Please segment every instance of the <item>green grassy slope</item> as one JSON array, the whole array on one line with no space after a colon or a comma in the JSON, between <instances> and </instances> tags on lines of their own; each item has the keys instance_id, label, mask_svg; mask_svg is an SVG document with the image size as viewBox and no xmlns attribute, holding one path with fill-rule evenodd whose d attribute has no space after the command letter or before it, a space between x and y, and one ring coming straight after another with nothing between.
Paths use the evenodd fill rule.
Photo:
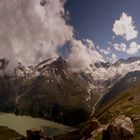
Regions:
<instances>
[{"instance_id":1,"label":"green grassy slope","mask_svg":"<svg viewBox=\"0 0 140 140\"><path fill-rule=\"evenodd\" d=\"M139 114L140 112L140 85L136 85L134 86L133 86L126 90L122 91L121 95L114 100L112 100L108 106L108 109L99 116L98 119L100 119L103 123L103 117L105 117L106 121L112 119L110 118L116 117L116 115L122 114L122 113L130 117L131 117L131 115L135 114Z\"/></svg>"},{"instance_id":2,"label":"green grassy slope","mask_svg":"<svg viewBox=\"0 0 140 140\"><path fill-rule=\"evenodd\" d=\"M112 100L108 106L107 110L101 114L100 115L97 119L103 124L106 124L110 122L119 115L121 114L125 114L127 116L132 118L133 115L137 115L140 114L140 85L138 84L136 85L134 85L123 91L122 92L119 97L114 100ZM137 140L139 137L140 139L140 125L139 123L135 123L137 124L134 124L135 130L135 135L134 139Z\"/></svg>"},{"instance_id":3,"label":"green grassy slope","mask_svg":"<svg viewBox=\"0 0 140 140\"><path fill-rule=\"evenodd\" d=\"M20 140L21 138L25 138L23 136L19 134L15 131L11 129L7 128L9 127L0 126L0 140ZM21 127L22 127L22 126L21 125Z\"/></svg>"}]
</instances>

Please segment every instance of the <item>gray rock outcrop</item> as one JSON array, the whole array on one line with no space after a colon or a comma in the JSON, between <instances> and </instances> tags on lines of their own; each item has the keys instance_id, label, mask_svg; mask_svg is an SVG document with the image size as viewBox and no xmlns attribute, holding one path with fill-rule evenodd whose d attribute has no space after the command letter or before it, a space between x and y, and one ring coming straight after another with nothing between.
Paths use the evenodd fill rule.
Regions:
<instances>
[{"instance_id":1,"label":"gray rock outcrop","mask_svg":"<svg viewBox=\"0 0 140 140\"><path fill-rule=\"evenodd\" d=\"M122 115L118 117L117 117L107 128L103 133L103 140L119 140L123 139L124 140L131 140L133 137L134 133L134 129L133 124L130 118L125 116L126 115Z\"/></svg>"}]
</instances>

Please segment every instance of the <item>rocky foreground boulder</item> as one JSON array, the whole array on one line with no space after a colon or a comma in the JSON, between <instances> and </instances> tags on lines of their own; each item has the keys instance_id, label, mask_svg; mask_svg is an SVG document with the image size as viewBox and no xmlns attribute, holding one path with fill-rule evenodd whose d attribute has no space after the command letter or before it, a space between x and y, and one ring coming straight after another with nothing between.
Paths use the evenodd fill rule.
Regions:
<instances>
[{"instance_id":1,"label":"rocky foreground boulder","mask_svg":"<svg viewBox=\"0 0 140 140\"><path fill-rule=\"evenodd\" d=\"M134 124L139 124L140 126L140 114L133 114L131 117L132 120Z\"/></svg>"},{"instance_id":2,"label":"rocky foreground boulder","mask_svg":"<svg viewBox=\"0 0 140 140\"><path fill-rule=\"evenodd\" d=\"M130 118L125 116L126 115L122 115L118 117L109 125L108 126L106 130L104 130L103 135L103 140L123 140L121 139L126 140L131 140L133 138L134 132L134 127L132 122Z\"/></svg>"},{"instance_id":3,"label":"rocky foreground boulder","mask_svg":"<svg viewBox=\"0 0 140 140\"><path fill-rule=\"evenodd\" d=\"M134 128L132 120L124 115L120 115L112 121L112 123L104 125L101 125L98 120L94 119L92 119L85 123L79 130L72 132L67 133L67 134L55 136L52 138L47 138L47 137L42 129L37 129L27 130L27 140L96 140L97 138L96 136L100 134L100 139L98 136L98 140L132 140L134 135Z\"/></svg>"},{"instance_id":4,"label":"rocky foreground boulder","mask_svg":"<svg viewBox=\"0 0 140 140\"><path fill-rule=\"evenodd\" d=\"M46 137L46 136L43 129L30 129L32 130L27 130L27 140L47 140Z\"/></svg>"},{"instance_id":5,"label":"rocky foreground boulder","mask_svg":"<svg viewBox=\"0 0 140 140\"><path fill-rule=\"evenodd\" d=\"M91 137L92 136L91 133L100 127L100 125L99 121L95 119L92 119L88 121L77 131L71 132L67 134L63 135L54 136L53 139L54 140L78 140L85 139L85 140Z\"/></svg>"},{"instance_id":6,"label":"rocky foreground boulder","mask_svg":"<svg viewBox=\"0 0 140 140\"><path fill-rule=\"evenodd\" d=\"M66 134L55 136L52 138L47 138L47 136L46 135L42 129L35 129L27 130L27 140L79 140L84 138L85 140L91 137L91 133L100 127L100 123L96 120L94 119L89 121L85 124L85 125L80 128L82 129L72 132L70 132Z\"/></svg>"}]
</instances>

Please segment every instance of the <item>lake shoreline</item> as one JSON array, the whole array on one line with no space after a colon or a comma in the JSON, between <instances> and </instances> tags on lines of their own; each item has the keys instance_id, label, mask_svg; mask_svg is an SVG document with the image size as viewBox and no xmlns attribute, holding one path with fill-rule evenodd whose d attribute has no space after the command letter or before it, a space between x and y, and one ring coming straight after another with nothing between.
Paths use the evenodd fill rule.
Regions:
<instances>
[{"instance_id":1,"label":"lake shoreline","mask_svg":"<svg viewBox=\"0 0 140 140\"><path fill-rule=\"evenodd\" d=\"M30 116L24 116L26 115L21 116L21 115L16 116L15 114L10 113L6 113L0 112L0 126L5 126L16 131L18 133L24 136L26 136L26 130L32 129L35 128L43 128L46 132L47 136L51 136L63 133L73 131L77 129L67 126L51 121L38 118L34 118Z\"/></svg>"}]
</instances>

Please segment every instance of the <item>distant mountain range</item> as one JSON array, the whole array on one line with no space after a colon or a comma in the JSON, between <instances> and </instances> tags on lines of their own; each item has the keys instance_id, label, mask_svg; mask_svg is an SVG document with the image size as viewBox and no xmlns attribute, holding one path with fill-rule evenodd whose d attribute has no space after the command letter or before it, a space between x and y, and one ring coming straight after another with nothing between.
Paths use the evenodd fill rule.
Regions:
<instances>
[{"instance_id":1,"label":"distant mountain range","mask_svg":"<svg viewBox=\"0 0 140 140\"><path fill-rule=\"evenodd\" d=\"M130 72L136 71L140 71L140 57L135 57L129 58L126 60L122 59L112 64L109 62L106 63L102 62L98 62L91 66L92 71L88 72L89 73L80 71L78 72L73 71L73 70L69 63L61 57L45 60L35 65L27 67L20 63L18 65L15 69L11 75L2 75L0 78L0 111L7 112L13 112L17 114L24 114L42 118L49 119L69 125L76 125L84 121L89 117L93 110L93 106L99 98L110 91L118 82ZM4 65L4 61L0 61L0 66L4 66L3 73L6 68ZM8 64L6 62L6 67Z\"/></svg>"}]
</instances>

